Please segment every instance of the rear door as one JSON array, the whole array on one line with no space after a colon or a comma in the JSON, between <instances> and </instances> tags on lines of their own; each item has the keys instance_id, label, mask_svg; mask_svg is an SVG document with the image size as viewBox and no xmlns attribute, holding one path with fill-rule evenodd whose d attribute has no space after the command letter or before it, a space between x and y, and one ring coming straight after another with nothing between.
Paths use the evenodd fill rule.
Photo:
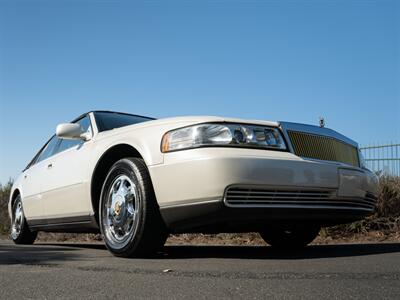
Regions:
<instances>
[{"instance_id":1,"label":"rear door","mask_svg":"<svg viewBox=\"0 0 400 300\"><path fill-rule=\"evenodd\" d=\"M27 169L23 173L23 181L22 185L23 197L24 212L30 223L41 223L40 220L45 220L45 214L42 199L42 194L43 178L47 171L47 161L53 154L58 142L57 136L53 136L46 144L36 156Z\"/></svg>"}]
</instances>

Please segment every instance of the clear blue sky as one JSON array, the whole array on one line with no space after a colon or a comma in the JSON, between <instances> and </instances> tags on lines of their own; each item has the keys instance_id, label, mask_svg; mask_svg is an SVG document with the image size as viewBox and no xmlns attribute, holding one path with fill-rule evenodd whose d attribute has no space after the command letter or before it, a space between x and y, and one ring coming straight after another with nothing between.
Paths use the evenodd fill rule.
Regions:
<instances>
[{"instance_id":1,"label":"clear blue sky","mask_svg":"<svg viewBox=\"0 0 400 300\"><path fill-rule=\"evenodd\" d=\"M0 183L16 176L54 131L57 123L68 121L82 113L94 109L105 109L131 112L159 118L178 115L215 115L274 120L281 120L317 124L320 114L326 118L327 125L363 144L400 140L400 5L393 1L170 1L135 2L119 1L15 1L0 0Z\"/></svg>"}]
</instances>

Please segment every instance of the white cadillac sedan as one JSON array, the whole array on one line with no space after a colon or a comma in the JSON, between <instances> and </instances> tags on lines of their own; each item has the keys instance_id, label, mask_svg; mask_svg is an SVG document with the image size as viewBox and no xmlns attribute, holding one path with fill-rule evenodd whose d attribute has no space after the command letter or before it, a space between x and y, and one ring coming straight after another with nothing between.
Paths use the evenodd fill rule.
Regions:
<instances>
[{"instance_id":1,"label":"white cadillac sedan","mask_svg":"<svg viewBox=\"0 0 400 300\"><path fill-rule=\"evenodd\" d=\"M163 246L169 233L201 232L206 233L231 232L259 232L266 242L274 247L285 249L293 249L305 246L315 238L322 226L329 226L360 219L374 212L377 198L377 177L365 168L357 143L331 129L293 123L192 116L156 120L148 117L107 111L91 111L69 123L57 125L56 132L31 161L13 185L9 203L9 212L12 224L11 237L16 244L32 244L39 231L80 232L101 232L107 247L114 255L126 257L148 255Z\"/></svg>"}]
</instances>

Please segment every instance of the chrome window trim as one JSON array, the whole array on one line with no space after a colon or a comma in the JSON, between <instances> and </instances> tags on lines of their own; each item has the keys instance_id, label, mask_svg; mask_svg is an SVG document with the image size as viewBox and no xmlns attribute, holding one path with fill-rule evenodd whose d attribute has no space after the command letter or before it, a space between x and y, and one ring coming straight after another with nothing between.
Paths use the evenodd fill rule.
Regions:
<instances>
[{"instance_id":1,"label":"chrome window trim","mask_svg":"<svg viewBox=\"0 0 400 300\"><path fill-rule=\"evenodd\" d=\"M48 144L56 135L54 133L41 148L22 171L23 172L24 172L33 166L37 164L37 160ZM82 115L70 122L71 123L75 123L87 116L89 118L89 122L91 130L91 138L93 138L94 134L94 129L90 113L87 113ZM48 157L46 159L50 158L56 154L61 153L67 150L69 149L66 149L62 152L58 152L59 147L62 140L58 138L57 144L56 145L53 150L52 154Z\"/></svg>"}]
</instances>

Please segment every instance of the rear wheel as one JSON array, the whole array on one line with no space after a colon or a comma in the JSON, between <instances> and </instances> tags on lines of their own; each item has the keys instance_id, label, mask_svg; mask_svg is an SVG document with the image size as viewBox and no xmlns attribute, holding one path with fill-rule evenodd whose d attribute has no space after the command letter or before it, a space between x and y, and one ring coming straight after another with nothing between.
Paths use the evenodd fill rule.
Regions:
<instances>
[{"instance_id":1,"label":"rear wheel","mask_svg":"<svg viewBox=\"0 0 400 300\"><path fill-rule=\"evenodd\" d=\"M146 256L153 254L156 250L163 246L168 235L166 227L162 220L148 171L146 166L143 160L138 158L125 158L116 162L110 170L104 183L101 194L100 209L100 229L107 247L114 255L123 257Z\"/></svg>"},{"instance_id":2,"label":"rear wheel","mask_svg":"<svg viewBox=\"0 0 400 300\"><path fill-rule=\"evenodd\" d=\"M23 210L21 197L22 196L18 195L14 202L12 207L11 226L11 232L10 234L11 238L15 244L33 244L37 236L37 232L31 232L26 221Z\"/></svg>"},{"instance_id":3,"label":"rear wheel","mask_svg":"<svg viewBox=\"0 0 400 300\"><path fill-rule=\"evenodd\" d=\"M310 243L317 237L321 227L317 226L298 226L300 227L285 228L283 227L273 228L260 232L261 237L270 245L275 248L278 248L284 250L298 249L306 246Z\"/></svg>"}]
</instances>

